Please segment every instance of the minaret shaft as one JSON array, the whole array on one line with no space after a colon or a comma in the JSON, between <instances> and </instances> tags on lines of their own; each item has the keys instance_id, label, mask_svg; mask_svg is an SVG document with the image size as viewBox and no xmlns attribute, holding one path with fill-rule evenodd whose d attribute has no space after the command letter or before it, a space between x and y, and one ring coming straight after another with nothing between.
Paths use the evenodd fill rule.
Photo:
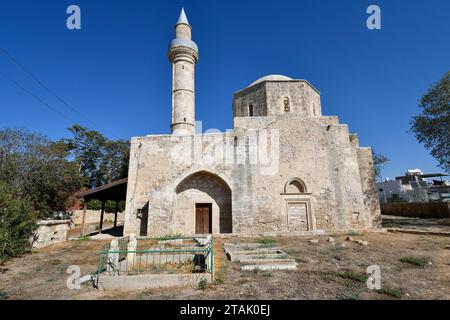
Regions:
<instances>
[{"instance_id":1,"label":"minaret shaft","mask_svg":"<svg viewBox=\"0 0 450 320\"><path fill-rule=\"evenodd\" d=\"M172 42L169 51L169 59L172 63L172 134L181 135L188 135L195 134L195 67L198 57L198 50L196 45L191 39L191 29L183 9L175 29L176 38Z\"/></svg>"}]
</instances>

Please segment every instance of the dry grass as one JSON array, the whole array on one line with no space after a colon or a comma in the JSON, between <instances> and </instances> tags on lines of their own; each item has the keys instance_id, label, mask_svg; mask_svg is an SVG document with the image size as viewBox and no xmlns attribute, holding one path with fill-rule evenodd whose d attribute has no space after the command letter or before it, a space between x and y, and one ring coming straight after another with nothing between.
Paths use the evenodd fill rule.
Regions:
<instances>
[{"instance_id":1,"label":"dry grass","mask_svg":"<svg viewBox=\"0 0 450 320\"><path fill-rule=\"evenodd\" d=\"M307 241L312 237L276 237L277 247L288 253L289 258L295 258L299 263L296 271L272 271L244 272L239 270L238 264L228 262L222 247L223 242L268 242L259 238L249 238L215 239L215 283L210 285L204 290L199 290L195 287L169 288L127 292L115 291L99 291L89 286L82 286L81 290L69 290L66 286L67 275L65 271L69 265L79 265L83 276L96 271L98 260L98 251L105 242L88 240L82 241L70 241L47 248L34 251L30 254L14 259L1 268L7 270L0 274L0 298L19 299L343 299L347 300L376 299L450 299L450 250L445 249L450 243L449 238L443 237L390 233L366 233L361 238L369 242L369 246L361 246L353 242L343 240L347 235L336 235L336 245L327 242L328 236L319 237L319 243L312 245ZM367 267L374 264L379 265L382 273L382 289L377 292L367 289L365 282ZM427 257L426 271L412 263L420 260L410 259L406 263L399 260L408 257L420 258ZM339 247L344 242L346 247ZM427 261L434 261L431 266Z\"/></svg>"}]
</instances>

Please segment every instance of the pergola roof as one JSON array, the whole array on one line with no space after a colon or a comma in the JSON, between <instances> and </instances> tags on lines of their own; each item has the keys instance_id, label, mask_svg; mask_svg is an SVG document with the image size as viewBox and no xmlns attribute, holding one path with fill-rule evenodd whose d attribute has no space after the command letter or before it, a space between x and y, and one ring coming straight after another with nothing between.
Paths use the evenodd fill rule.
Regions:
<instances>
[{"instance_id":1,"label":"pergola roof","mask_svg":"<svg viewBox=\"0 0 450 320\"><path fill-rule=\"evenodd\" d=\"M105 201L110 200L119 201L126 200L127 183L128 179L124 177L124 179L119 180L97 187L97 188L81 192L77 195L81 198L86 202L94 199L96 200Z\"/></svg>"},{"instance_id":2,"label":"pergola roof","mask_svg":"<svg viewBox=\"0 0 450 320\"><path fill-rule=\"evenodd\" d=\"M449 174L437 173L432 173L430 174L421 174L420 176L424 178L440 177L443 177L450 176Z\"/></svg>"}]
</instances>

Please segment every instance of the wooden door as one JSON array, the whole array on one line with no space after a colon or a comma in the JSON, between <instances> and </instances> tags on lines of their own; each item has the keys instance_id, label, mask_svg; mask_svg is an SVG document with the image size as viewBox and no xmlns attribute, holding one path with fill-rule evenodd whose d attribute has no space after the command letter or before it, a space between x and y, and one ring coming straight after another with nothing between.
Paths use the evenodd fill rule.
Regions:
<instances>
[{"instance_id":1,"label":"wooden door","mask_svg":"<svg viewBox=\"0 0 450 320\"><path fill-rule=\"evenodd\" d=\"M211 234L212 232L212 204L196 204L196 234Z\"/></svg>"}]
</instances>

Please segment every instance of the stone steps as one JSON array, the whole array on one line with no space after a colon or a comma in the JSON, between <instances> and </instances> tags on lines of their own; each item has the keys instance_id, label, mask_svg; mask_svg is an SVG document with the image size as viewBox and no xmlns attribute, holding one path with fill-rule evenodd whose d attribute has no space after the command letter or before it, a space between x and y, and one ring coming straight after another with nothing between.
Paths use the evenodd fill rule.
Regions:
<instances>
[{"instance_id":1,"label":"stone steps","mask_svg":"<svg viewBox=\"0 0 450 320\"><path fill-rule=\"evenodd\" d=\"M240 262L241 266L241 270L295 270L297 266L297 262L293 259L250 259L248 260L241 260Z\"/></svg>"},{"instance_id":2,"label":"stone steps","mask_svg":"<svg viewBox=\"0 0 450 320\"><path fill-rule=\"evenodd\" d=\"M278 249L274 248L276 249L262 249L248 250L232 251L234 255L249 255L266 254L274 254L281 253L282 251Z\"/></svg>"},{"instance_id":3,"label":"stone steps","mask_svg":"<svg viewBox=\"0 0 450 320\"><path fill-rule=\"evenodd\" d=\"M227 242L224 246L224 250L229 258L231 262L240 262L240 270L295 270L297 266L295 259L288 259L287 254L277 247L265 244L257 243L231 244Z\"/></svg>"},{"instance_id":4,"label":"stone steps","mask_svg":"<svg viewBox=\"0 0 450 320\"><path fill-rule=\"evenodd\" d=\"M224 243L224 249L226 253L230 252L231 251L243 251L262 250L276 250L280 249L273 245L270 245L258 243L237 244Z\"/></svg>"},{"instance_id":5,"label":"stone steps","mask_svg":"<svg viewBox=\"0 0 450 320\"><path fill-rule=\"evenodd\" d=\"M286 259L287 255L284 253L273 253L271 254L244 254L240 255L234 254L230 256L230 260L239 262L245 260L252 260L271 259Z\"/></svg>"}]
</instances>

